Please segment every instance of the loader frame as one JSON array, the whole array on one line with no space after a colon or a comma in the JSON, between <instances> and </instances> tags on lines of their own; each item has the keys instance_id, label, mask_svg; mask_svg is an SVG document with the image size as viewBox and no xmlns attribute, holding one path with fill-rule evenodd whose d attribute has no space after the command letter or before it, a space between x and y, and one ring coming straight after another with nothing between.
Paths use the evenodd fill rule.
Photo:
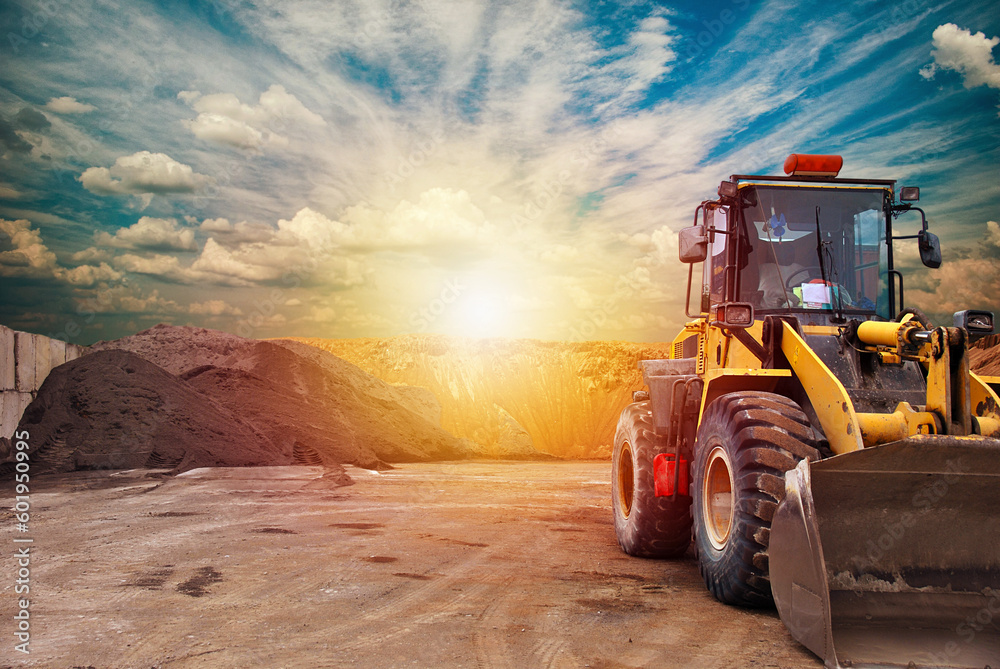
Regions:
<instances>
[{"instance_id":1,"label":"loader frame","mask_svg":"<svg viewBox=\"0 0 1000 669\"><path fill-rule=\"evenodd\" d=\"M920 581L941 567L926 557L937 550L936 537L913 532L896 540L900 549L862 566L842 544L876 530L883 517L908 513L910 488L940 476L952 456L974 464L961 483L975 494L956 495L925 513L927 526L946 536L959 517L974 517L1000 537L1000 520L993 517L1000 500L1000 377L979 376L969 369L968 348L973 339L994 330L990 312L958 312L953 327L934 327L918 309L904 309L902 274L893 266L893 240L916 239L924 265L934 268L941 264L940 246L920 208L913 206L918 189L901 189L907 201L896 201L895 181L842 179L829 175L735 175L719 187L719 199L703 201L696 209L693 226L679 232L680 260L689 264L685 313L691 319L674 339L668 359L639 361L648 393L637 394L619 424L613 468L620 461L619 450L631 453L629 417L646 415L660 454L645 453L643 462L663 459L667 466L653 466L656 495L669 490L671 506L633 510L652 528L656 513L670 514L669 523L688 528L676 515L691 506L700 569L710 591L723 602L756 606L774 601L793 636L823 658L831 669L862 660L863 666L919 666L928 645L912 629L926 629L925 638L947 639L948 627L931 610L940 605L962 612L992 601L988 584L1000 577L1000 547L981 546L967 535L952 535L961 555L961 577L928 595L939 583ZM881 207L830 207L845 241L829 275L823 259L834 262L837 238L822 225L819 204L815 211L815 235L820 286L791 286L794 274L777 269L785 302L776 307L741 284L755 245L779 260L769 236L776 214L772 197L770 219L747 221L745 211L763 202L762 193L826 191ZM890 651L869 652L880 632L856 631L885 609L902 625ZM1000 637L998 625L954 665L974 667ZM921 215L918 234L893 235L893 220L909 211ZM703 262L698 312L690 312L696 263ZM861 221L879 224L874 261L871 242L862 241ZM847 514L836 503L846 491L855 491L860 508ZM806 239L800 212L788 205L789 221L796 220L798 239ZM771 546L780 547L771 566L780 565L773 591L768 566ZM851 606L856 594L868 603L860 613ZM625 524L616 506L616 531ZM771 543L772 518L780 533ZM810 472L820 494L814 502ZM823 534L834 540L824 549Z\"/></svg>"}]
</instances>

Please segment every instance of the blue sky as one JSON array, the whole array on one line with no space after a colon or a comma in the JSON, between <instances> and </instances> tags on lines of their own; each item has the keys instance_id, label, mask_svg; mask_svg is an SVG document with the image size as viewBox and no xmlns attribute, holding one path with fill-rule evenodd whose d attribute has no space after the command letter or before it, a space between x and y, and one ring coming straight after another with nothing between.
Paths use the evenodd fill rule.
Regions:
<instances>
[{"instance_id":1,"label":"blue sky","mask_svg":"<svg viewBox=\"0 0 1000 669\"><path fill-rule=\"evenodd\" d=\"M81 343L122 336L161 322L214 327L249 336L382 336L414 332L566 339L670 340L682 323L684 268L676 260L676 231L689 223L694 207L732 173L778 173L789 152L841 153L846 176L891 178L922 187L922 203L945 248L945 264L934 272L920 268L910 244L897 249L906 271L907 301L943 318L959 308L997 308L1000 293L1000 12L994 2L785 2L733 0L714 2L260 2L70 3L3 3L0 85L0 323Z\"/></svg>"}]
</instances>

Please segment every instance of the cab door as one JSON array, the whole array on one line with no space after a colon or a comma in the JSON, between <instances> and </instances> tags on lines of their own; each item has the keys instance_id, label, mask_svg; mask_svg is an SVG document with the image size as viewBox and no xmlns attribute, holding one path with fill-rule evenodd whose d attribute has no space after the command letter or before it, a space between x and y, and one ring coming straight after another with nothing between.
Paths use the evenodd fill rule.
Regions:
<instances>
[{"instance_id":1,"label":"cab door","mask_svg":"<svg viewBox=\"0 0 1000 669\"><path fill-rule=\"evenodd\" d=\"M729 207L708 205L704 209L704 225L709 234L708 255L704 266L703 289L701 307L702 313L707 313L710 309L711 304L717 304L726 300L727 285L731 280L727 273L727 267L731 266L729 259L729 249L728 221Z\"/></svg>"}]
</instances>

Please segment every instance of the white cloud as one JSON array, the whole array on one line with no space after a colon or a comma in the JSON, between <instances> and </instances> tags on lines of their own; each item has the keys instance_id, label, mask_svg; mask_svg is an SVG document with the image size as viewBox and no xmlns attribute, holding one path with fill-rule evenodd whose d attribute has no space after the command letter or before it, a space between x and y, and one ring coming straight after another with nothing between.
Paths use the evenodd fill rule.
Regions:
<instances>
[{"instance_id":1,"label":"white cloud","mask_svg":"<svg viewBox=\"0 0 1000 669\"><path fill-rule=\"evenodd\" d=\"M191 264L191 269L200 272L235 278L249 283L275 280L283 274L281 267L269 266L248 262L242 258L247 253L233 252L218 244L213 238L209 238L206 242L199 257Z\"/></svg>"},{"instance_id":2,"label":"white cloud","mask_svg":"<svg viewBox=\"0 0 1000 669\"><path fill-rule=\"evenodd\" d=\"M95 247L89 247L89 248L76 252L71 255L71 261L79 263L108 262L113 258L113 253L107 249L99 249Z\"/></svg>"},{"instance_id":3,"label":"white cloud","mask_svg":"<svg viewBox=\"0 0 1000 669\"><path fill-rule=\"evenodd\" d=\"M236 120L219 114L201 113L195 120L186 122L187 126L195 136L201 139L227 144L241 148L258 148L264 141L264 134L242 121Z\"/></svg>"},{"instance_id":4,"label":"white cloud","mask_svg":"<svg viewBox=\"0 0 1000 669\"><path fill-rule=\"evenodd\" d=\"M251 282L235 277L221 275L182 265L179 258L173 255L156 253L143 255L124 253L113 260L114 266L121 270L153 277L170 283L187 284L213 284L231 286L249 286Z\"/></svg>"},{"instance_id":5,"label":"white cloud","mask_svg":"<svg viewBox=\"0 0 1000 669\"><path fill-rule=\"evenodd\" d=\"M479 245L488 244L496 239L496 229L487 219L483 211L473 203L470 194L463 190L432 188L421 194L415 203L404 200L387 212L364 205L348 208L343 217L343 222L333 222L309 210L303 210L291 221L279 221L279 228L312 243L334 243L339 245L373 248L406 248L430 251L440 246Z\"/></svg>"},{"instance_id":6,"label":"white cloud","mask_svg":"<svg viewBox=\"0 0 1000 669\"><path fill-rule=\"evenodd\" d=\"M639 259L640 264L651 264L667 265L678 262L678 255L677 233L673 232L668 226L663 226L649 233L637 233L626 238L629 244L636 247L645 254L643 258Z\"/></svg>"},{"instance_id":7,"label":"white cloud","mask_svg":"<svg viewBox=\"0 0 1000 669\"><path fill-rule=\"evenodd\" d=\"M673 62L678 58L672 47L675 37L671 34L674 28L665 17L654 16L643 19L638 30L630 34L628 40L632 52L622 63L627 83L627 90L645 90L652 84L661 80L671 71Z\"/></svg>"},{"instance_id":8,"label":"white cloud","mask_svg":"<svg viewBox=\"0 0 1000 669\"><path fill-rule=\"evenodd\" d=\"M1000 247L1000 224L991 220L986 223L987 228L986 237L986 243L999 247Z\"/></svg>"},{"instance_id":9,"label":"white cloud","mask_svg":"<svg viewBox=\"0 0 1000 669\"><path fill-rule=\"evenodd\" d=\"M308 109L293 95L289 93L280 85L272 85L268 90L261 94L258 107L261 113L263 113L268 121L294 121L317 126L325 125L323 118Z\"/></svg>"},{"instance_id":10,"label":"white cloud","mask_svg":"<svg viewBox=\"0 0 1000 669\"><path fill-rule=\"evenodd\" d=\"M72 227L78 225L79 221L56 215L35 209L4 207L2 210L4 214L12 218L23 218L38 224L43 224L51 226L65 226Z\"/></svg>"},{"instance_id":11,"label":"white cloud","mask_svg":"<svg viewBox=\"0 0 1000 669\"><path fill-rule=\"evenodd\" d=\"M966 88L972 88L982 85L992 88L1000 88L1000 65L994 61L992 49L1000 43L1000 37L987 38L983 32L973 33L954 24L950 23L937 26L932 35L934 49L932 53L934 61L919 72L927 79L933 78L938 69L951 70L963 75L963 83Z\"/></svg>"},{"instance_id":12,"label":"white cloud","mask_svg":"<svg viewBox=\"0 0 1000 669\"><path fill-rule=\"evenodd\" d=\"M186 309L181 308L176 301L162 297L156 288L145 295L137 286L129 286L119 285L110 287L101 293L101 299L86 302L87 308L93 312L132 315L160 315L186 313Z\"/></svg>"},{"instance_id":13,"label":"white cloud","mask_svg":"<svg viewBox=\"0 0 1000 669\"><path fill-rule=\"evenodd\" d=\"M98 266L86 264L70 269L66 269L58 264L56 256L44 243L39 230L32 228L30 222L24 219L11 221L0 218L0 241L5 236L11 249L0 253L0 277L21 277L37 279L54 279L78 287L89 287L99 283L117 281L122 275L102 261Z\"/></svg>"},{"instance_id":14,"label":"white cloud","mask_svg":"<svg viewBox=\"0 0 1000 669\"><path fill-rule=\"evenodd\" d=\"M61 114L79 114L94 111L98 108L86 103L78 102L74 97L63 96L65 97L52 98L46 103L45 108L53 112Z\"/></svg>"},{"instance_id":15,"label":"white cloud","mask_svg":"<svg viewBox=\"0 0 1000 669\"><path fill-rule=\"evenodd\" d=\"M0 183L0 199L18 199L23 195L9 184L4 184Z\"/></svg>"},{"instance_id":16,"label":"white cloud","mask_svg":"<svg viewBox=\"0 0 1000 669\"><path fill-rule=\"evenodd\" d=\"M312 306L309 314L306 318L312 322L321 323L333 323L337 321L337 313L334 308L327 306Z\"/></svg>"},{"instance_id":17,"label":"white cloud","mask_svg":"<svg viewBox=\"0 0 1000 669\"><path fill-rule=\"evenodd\" d=\"M908 289L906 293L908 304L919 304L925 312L950 313L965 309L995 309L997 298L1000 293L1000 264L994 258L971 258L956 262L946 262L931 275L932 290Z\"/></svg>"},{"instance_id":18,"label":"white cloud","mask_svg":"<svg viewBox=\"0 0 1000 669\"><path fill-rule=\"evenodd\" d=\"M216 232L231 232L233 229L233 224L224 218L209 218L203 220L199 227L202 231L210 233Z\"/></svg>"},{"instance_id":19,"label":"white cloud","mask_svg":"<svg viewBox=\"0 0 1000 669\"><path fill-rule=\"evenodd\" d=\"M114 260L116 267L134 273L151 275L186 282L187 278L182 269L178 257L162 254L153 254L146 256L126 253L118 256Z\"/></svg>"},{"instance_id":20,"label":"white cloud","mask_svg":"<svg viewBox=\"0 0 1000 669\"><path fill-rule=\"evenodd\" d=\"M335 220L307 207L288 220L280 219L275 228L243 222L234 224L221 218L203 220L199 228L210 235L194 262L185 267L176 256L123 254L114 261L119 269L186 283L213 282L231 285L250 285L277 281L289 276L326 286L354 286L362 284L370 271L370 259L381 253L407 253L415 256L447 259L456 256L456 248L483 247L496 240L496 231L466 192L432 188L413 202L403 201L387 212L365 205L349 208L340 220ZM194 246L193 229L180 227L174 220L143 217L139 222L114 234L98 233L97 244L126 249L191 250ZM559 251L564 255L570 252L567 246Z\"/></svg>"},{"instance_id":21,"label":"white cloud","mask_svg":"<svg viewBox=\"0 0 1000 669\"><path fill-rule=\"evenodd\" d=\"M193 120L184 121L185 126L198 138L245 149L258 148L265 144L283 145L288 142L282 133L291 124L299 124L316 127L325 125L323 118L309 110L293 95L287 92L283 86L275 84L261 94L257 105L251 106L241 102L235 95L228 93L219 93L202 96L198 91L182 91L177 96L200 114Z\"/></svg>"},{"instance_id":22,"label":"white cloud","mask_svg":"<svg viewBox=\"0 0 1000 669\"><path fill-rule=\"evenodd\" d=\"M224 218L209 218L202 221L198 228L203 232L215 237L216 241L225 245L230 245L251 242L263 242L270 241L274 236L275 230L273 226L260 223L251 223L244 221L233 223Z\"/></svg>"},{"instance_id":23,"label":"white cloud","mask_svg":"<svg viewBox=\"0 0 1000 669\"><path fill-rule=\"evenodd\" d=\"M119 157L111 168L99 167L91 167L84 171L78 179L86 189L99 195L122 194L149 194L188 193L198 191L212 182L212 178L194 172L190 166L177 162L165 154L141 151L129 156Z\"/></svg>"},{"instance_id":24,"label":"white cloud","mask_svg":"<svg viewBox=\"0 0 1000 669\"><path fill-rule=\"evenodd\" d=\"M179 226L176 220L148 217L144 216L128 228L117 229L113 235L102 231L95 234L95 242L100 245L124 249L174 250L196 250L194 229Z\"/></svg>"},{"instance_id":25,"label":"white cloud","mask_svg":"<svg viewBox=\"0 0 1000 669\"><path fill-rule=\"evenodd\" d=\"M175 301L160 297L158 290L152 290L148 296L122 294L115 296L111 303L115 313L136 314L161 313L175 313L181 310Z\"/></svg>"},{"instance_id":26,"label":"white cloud","mask_svg":"<svg viewBox=\"0 0 1000 669\"><path fill-rule=\"evenodd\" d=\"M56 256L42 241L40 231L31 227L31 223L26 219L12 220L0 219L0 233L7 237L11 249L0 252L0 271L5 276L27 275L41 276L52 275L57 266Z\"/></svg>"},{"instance_id":27,"label":"white cloud","mask_svg":"<svg viewBox=\"0 0 1000 669\"><path fill-rule=\"evenodd\" d=\"M318 249L330 249L336 244L342 244L345 240L352 239L354 233L349 226L339 221L332 220L322 214L307 207L299 210L291 220L280 219L277 224L278 230L274 238L286 245L302 245Z\"/></svg>"},{"instance_id":28,"label":"white cloud","mask_svg":"<svg viewBox=\"0 0 1000 669\"><path fill-rule=\"evenodd\" d=\"M102 261L99 266L83 265L65 271L63 277L69 284L80 287L89 287L102 282L116 281L122 278L123 274L115 270L106 263Z\"/></svg>"},{"instance_id":29,"label":"white cloud","mask_svg":"<svg viewBox=\"0 0 1000 669\"><path fill-rule=\"evenodd\" d=\"M284 278L287 283L310 281L329 286L352 286L364 282L364 265L333 241L327 228L343 225L305 208L291 221L279 221L279 228L243 222L234 225L225 219L205 219L199 227L211 235L192 262L184 264L177 255L166 253L124 253L112 259L114 266L121 270L156 277L173 283L208 283L232 286L248 286L263 283L274 283ZM148 251L197 251L193 229L180 226L175 220L143 217L139 222L112 235L104 232L95 235L97 244L121 249ZM77 255L79 260L107 257L100 249L93 248ZM220 236L226 243L221 243L215 236Z\"/></svg>"},{"instance_id":30,"label":"white cloud","mask_svg":"<svg viewBox=\"0 0 1000 669\"><path fill-rule=\"evenodd\" d=\"M243 122L252 122L257 121L260 115L259 111L255 108L240 102L236 95L229 93L218 93L205 95L192 91L183 91L177 96L188 104L196 111L203 113L215 114Z\"/></svg>"},{"instance_id":31,"label":"white cloud","mask_svg":"<svg viewBox=\"0 0 1000 669\"><path fill-rule=\"evenodd\" d=\"M417 254L438 254L444 249L462 246L483 246L496 240L496 231L482 210L473 203L469 194L461 190L433 188L419 195L415 202L404 200L387 211L365 204L349 207L338 221L308 207L301 209L290 219L279 219L276 229L244 222L233 224L225 219L205 219L199 228L212 235L194 268L241 276L249 280L259 272L245 269L246 264L265 265L275 268L268 274L305 257L316 257L326 254L374 253L384 250L406 251ZM230 250L224 249L220 241L233 236Z\"/></svg>"},{"instance_id":32,"label":"white cloud","mask_svg":"<svg viewBox=\"0 0 1000 669\"><path fill-rule=\"evenodd\" d=\"M346 287L360 285L365 281L366 268L360 260L335 247L311 245L308 237L296 238L277 233L269 244L258 242L239 244L231 248L224 247L213 238L207 240L201 253L187 271L188 276L198 276L201 280L234 285L250 285L269 282L300 283L308 282L323 286Z\"/></svg>"},{"instance_id":33,"label":"white cloud","mask_svg":"<svg viewBox=\"0 0 1000 669\"><path fill-rule=\"evenodd\" d=\"M229 304L222 300L217 299L198 303L192 303L188 308L188 313L196 315L210 315L214 316L229 315L238 316L243 314L242 310Z\"/></svg>"}]
</instances>

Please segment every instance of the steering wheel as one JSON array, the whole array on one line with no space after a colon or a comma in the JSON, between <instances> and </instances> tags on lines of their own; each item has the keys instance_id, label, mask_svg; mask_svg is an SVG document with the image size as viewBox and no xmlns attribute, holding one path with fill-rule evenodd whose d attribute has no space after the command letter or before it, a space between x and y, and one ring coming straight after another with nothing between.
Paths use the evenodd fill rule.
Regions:
<instances>
[{"instance_id":1,"label":"steering wheel","mask_svg":"<svg viewBox=\"0 0 1000 669\"><path fill-rule=\"evenodd\" d=\"M802 281L793 280L803 275L803 278L807 280L811 277L819 277L823 274L821 268L818 266L808 266L794 272L788 276L785 283L787 288L791 289L799 285Z\"/></svg>"}]
</instances>

